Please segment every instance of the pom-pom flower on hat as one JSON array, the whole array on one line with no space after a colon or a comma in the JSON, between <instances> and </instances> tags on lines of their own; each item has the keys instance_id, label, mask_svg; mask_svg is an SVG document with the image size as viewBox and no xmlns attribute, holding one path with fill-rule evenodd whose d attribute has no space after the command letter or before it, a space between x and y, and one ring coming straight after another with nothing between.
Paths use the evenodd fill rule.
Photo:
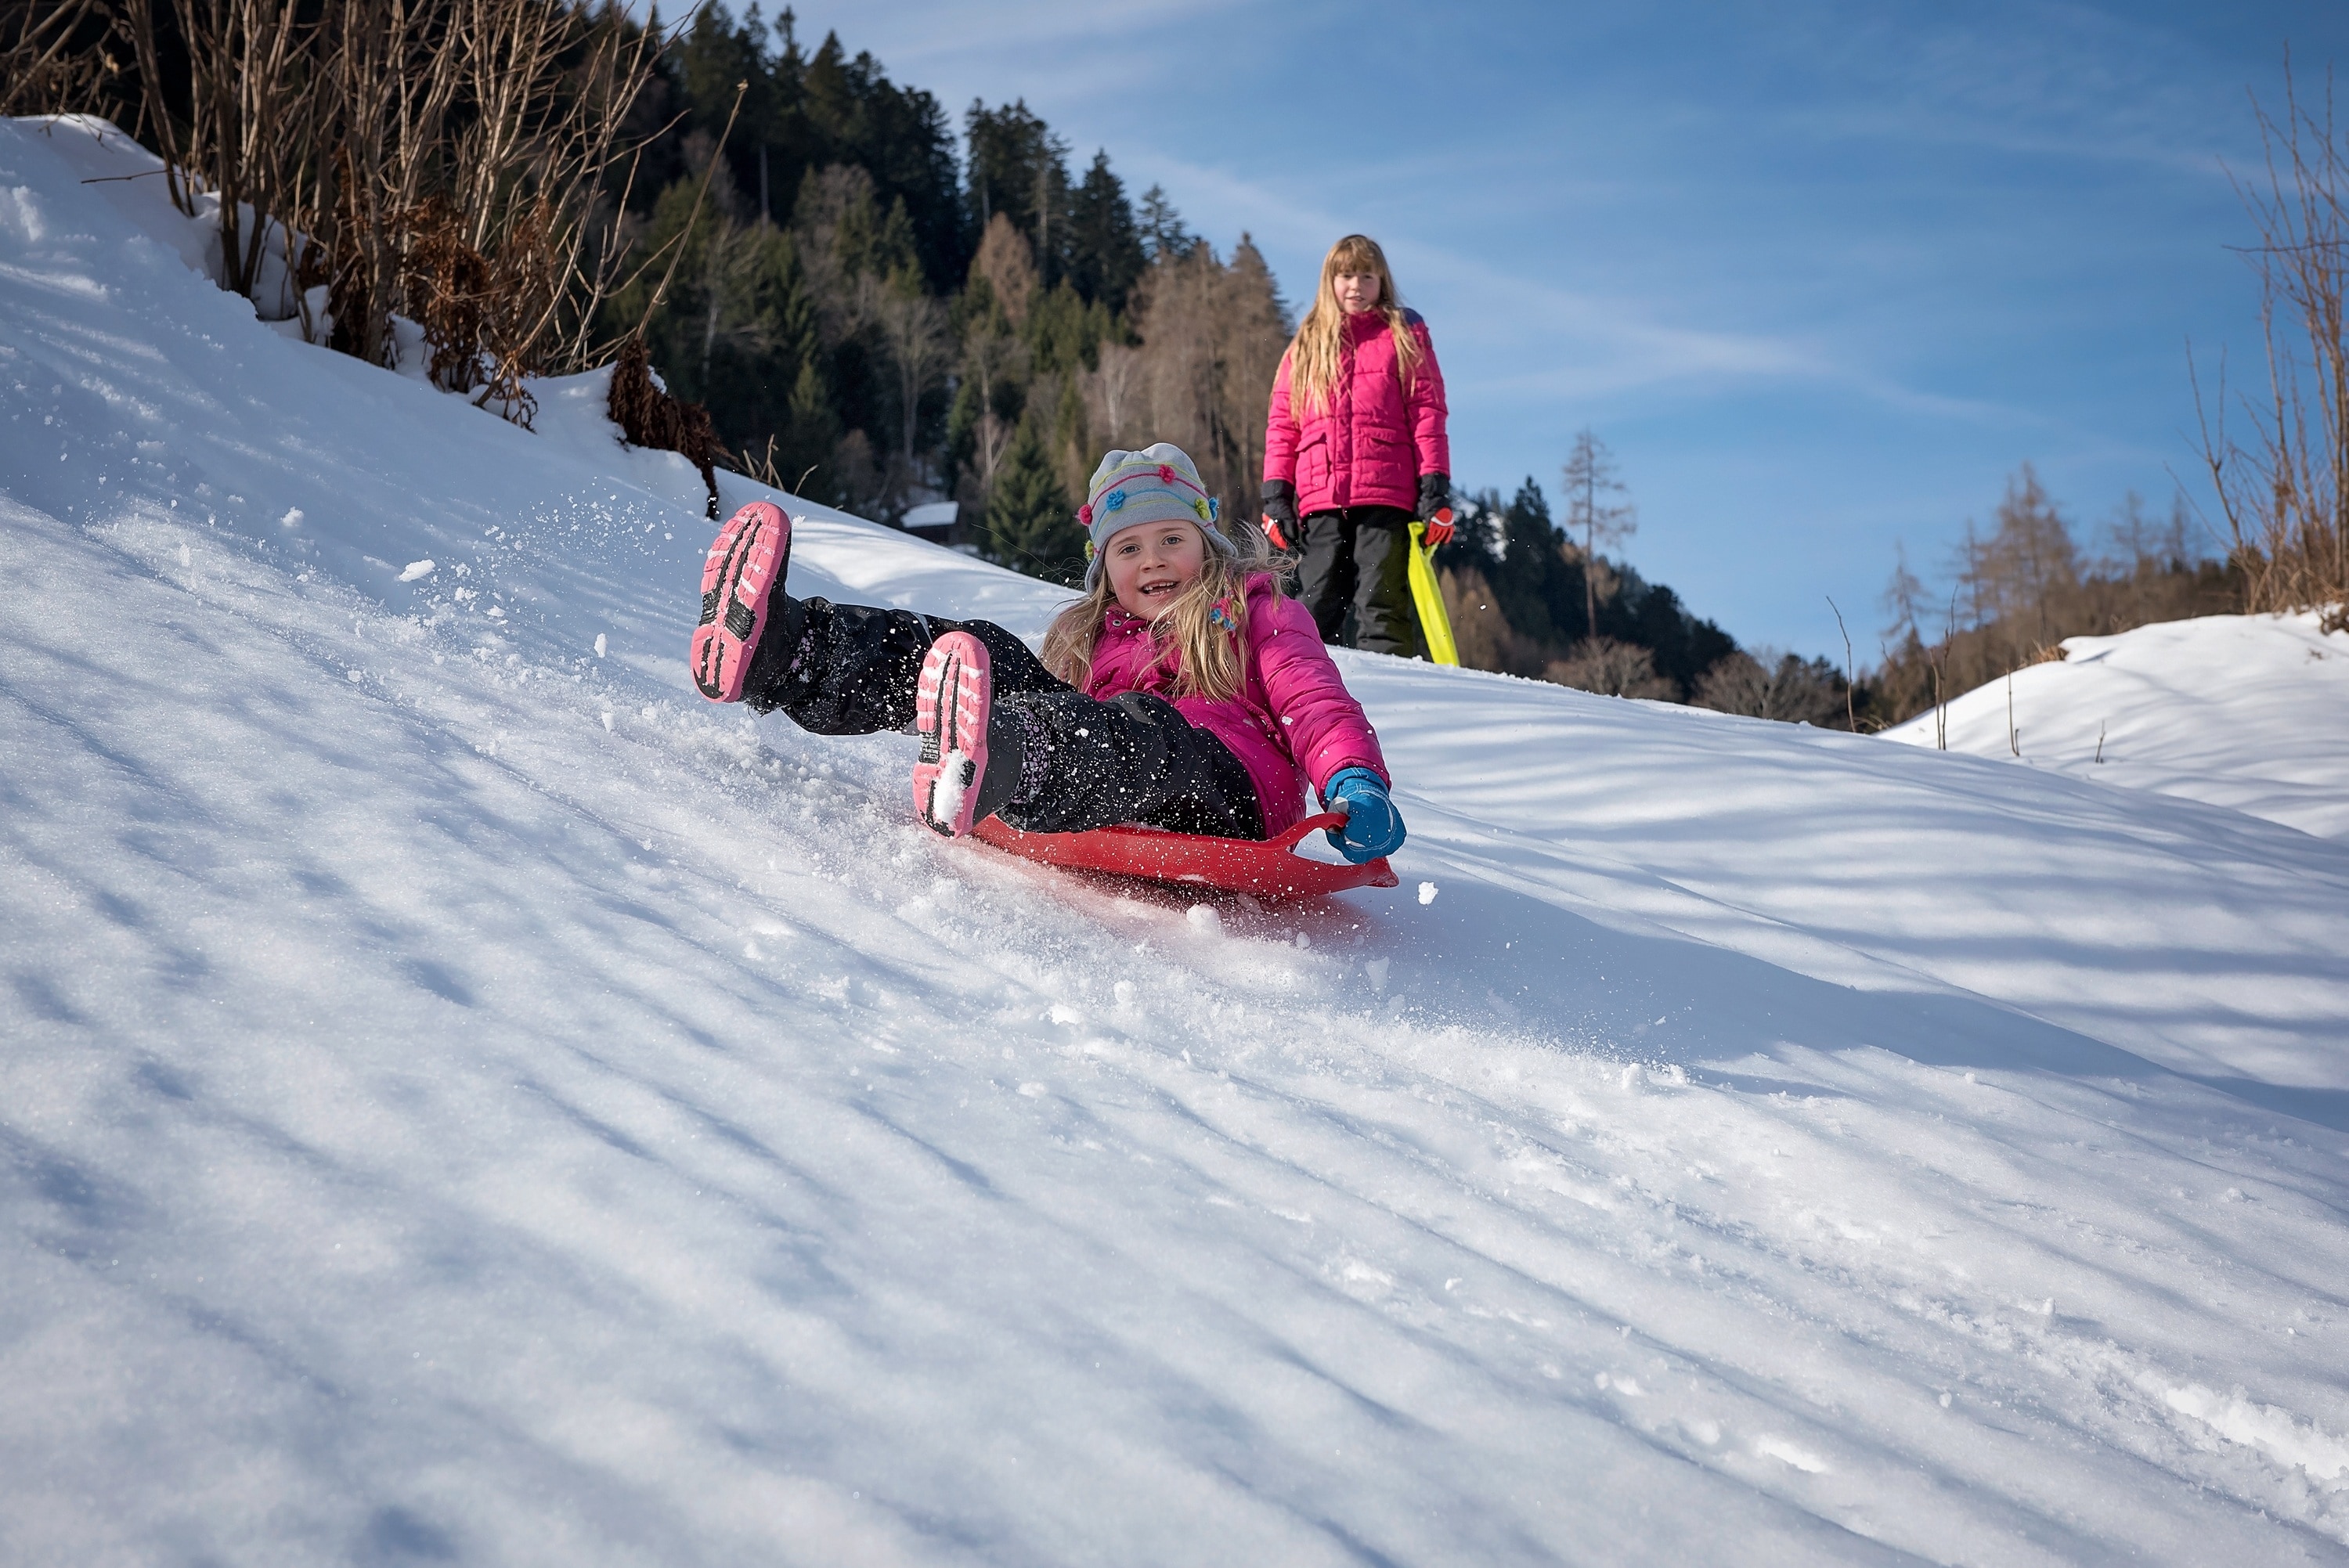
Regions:
<instances>
[{"instance_id":1,"label":"pom-pom flower on hat","mask_svg":"<svg viewBox=\"0 0 2349 1568\"><path fill-rule=\"evenodd\" d=\"M1237 552L1216 526L1220 508L1217 499L1208 494L1187 454L1170 443L1161 442L1138 452L1112 450L1104 455L1088 487L1088 499L1076 516L1088 533L1085 586L1089 592L1098 581L1100 550L1112 535L1128 528L1157 521L1181 521L1199 525L1210 549L1230 559Z\"/></svg>"}]
</instances>

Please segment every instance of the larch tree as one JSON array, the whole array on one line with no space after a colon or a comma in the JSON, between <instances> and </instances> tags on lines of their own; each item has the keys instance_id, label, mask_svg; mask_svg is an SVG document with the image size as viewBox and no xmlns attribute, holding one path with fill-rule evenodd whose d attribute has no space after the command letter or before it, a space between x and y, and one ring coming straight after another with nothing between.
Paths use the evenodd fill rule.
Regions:
<instances>
[{"instance_id":1,"label":"larch tree","mask_svg":"<svg viewBox=\"0 0 2349 1568\"><path fill-rule=\"evenodd\" d=\"M1596 569L1600 545L1619 542L1636 533L1637 509L1627 501L1618 502L1607 498L1628 493L1607 447L1588 426L1577 434L1571 454L1564 468L1568 533L1579 535L1583 551L1587 625L1594 636L1598 626Z\"/></svg>"}]
</instances>

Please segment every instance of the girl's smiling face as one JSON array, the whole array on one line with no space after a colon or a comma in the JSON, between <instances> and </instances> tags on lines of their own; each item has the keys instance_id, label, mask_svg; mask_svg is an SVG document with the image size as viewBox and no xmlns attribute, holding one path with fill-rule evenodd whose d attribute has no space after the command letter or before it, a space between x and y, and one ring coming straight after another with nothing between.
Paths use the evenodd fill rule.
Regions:
<instances>
[{"instance_id":1,"label":"girl's smiling face","mask_svg":"<svg viewBox=\"0 0 2349 1568\"><path fill-rule=\"evenodd\" d=\"M1338 273L1330 280L1333 294L1342 310L1349 315L1360 314L1377 305L1384 291L1379 273L1372 272L1357 273Z\"/></svg>"},{"instance_id":2,"label":"girl's smiling face","mask_svg":"<svg viewBox=\"0 0 2349 1568\"><path fill-rule=\"evenodd\" d=\"M1130 527L1112 536L1105 547L1105 571L1114 598L1124 610L1147 620L1155 620L1204 570L1206 545L1198 527L1183 521L1161 521Z\"/></svg>"}]
</instances>

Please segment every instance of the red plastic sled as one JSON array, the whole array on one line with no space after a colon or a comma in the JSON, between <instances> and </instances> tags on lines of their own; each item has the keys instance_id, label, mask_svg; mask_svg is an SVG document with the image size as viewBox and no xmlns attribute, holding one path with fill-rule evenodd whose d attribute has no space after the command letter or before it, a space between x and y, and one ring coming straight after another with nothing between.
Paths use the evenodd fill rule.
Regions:
<instances>
[{"instance_id":1,"label":"red plastic sled","mask_svg":"<svg viewBox=\"0 0 2349 1568\"><path fill-rule=\"evenodd\" d=\"M1064 869L1101 872L1177 886L1201 887L1278 898L1315 896L1362 886L1394 887L1399 880L1383 857L1360 865L1314 861L1292 852L1307 834L1343 824L1340 814L1326 813L1307 818L1274 840L1260 841L1185 834L1139 825L1124 825L1076 833L1031 833L1015 830L991 815L976 826L971 836L1010 853Z\"/></svg>"}]
</instances>

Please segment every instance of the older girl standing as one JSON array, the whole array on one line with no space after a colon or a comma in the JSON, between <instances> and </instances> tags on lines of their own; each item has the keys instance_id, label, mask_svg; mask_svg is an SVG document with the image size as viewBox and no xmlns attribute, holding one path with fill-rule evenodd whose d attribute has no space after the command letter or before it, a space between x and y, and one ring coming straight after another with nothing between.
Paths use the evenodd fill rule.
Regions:
<instances>
[{"instance_id":1,"label":"older girl standing","mask_svg":"<svg viewBox=\"0 0 2349 1568\"><path fill-rule=\"evenodd\" d=\"M1339 643L1350 603L1355 612L1357 647L1410 657L1424 651L1408 586L1409 522L1423 519L1431 546L1452 537L1445 393L1428 330L1420 315L1402 306L1382 250L1367 236L1353 234L1338 241L1325 258L1316 299L1278 366L1269 405L1263 490L1264 531L1276 547L1301 554L1300 596L1326 643Z\"/></svg>"}]
</instances>

